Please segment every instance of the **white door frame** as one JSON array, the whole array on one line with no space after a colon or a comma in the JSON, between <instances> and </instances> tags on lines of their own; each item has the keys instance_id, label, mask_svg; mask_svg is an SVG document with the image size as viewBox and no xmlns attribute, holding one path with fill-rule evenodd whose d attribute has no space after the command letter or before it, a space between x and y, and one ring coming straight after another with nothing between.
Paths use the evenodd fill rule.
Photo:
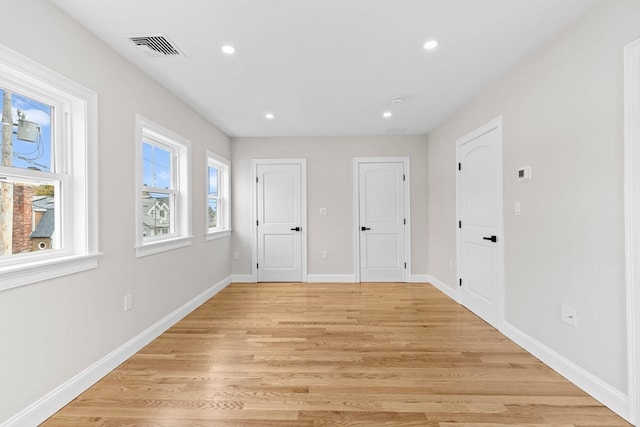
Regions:
<instances>
[{"instance_id":1,"label":"white door frame","mask_svg":"<svg viewBox=\"0 0 640 427\"><path fill-rule=\"evenodd\" d=\"M257 169L258 165L291 164L300 165L301 171L301 271L301 282L307 282L307 207L306 158L295 158L291 159L251 159L251 180L252 194L251 225L253 228L252 237L251 260L251 277L253 282L257 282L258 277L257 264L258 255L257 252L258 239L257 235L258 231L256 226L257 216Z\"/></svg>"},{"instance_id":2,"label":"white door frame","mask_svg":"<svg viewBox=\"0 0 640 427\"><path fill-rule=\"evenodd\" d=\"M628 390L627 397L629 402L628 417L631 422L640 425L640 368L636 365L640 359L640 77L640 38L624 47L624 124L625 158L624 176L625 186L625 248L626 258L627 328Z\"/></svg>"},{"instance_id":3,"label":"white door frame","mask_svg":"<svg viewBox=\"0 0 640 427\"><path fill-rule=\"evenodd\" d=\"M457 172L460 161L460 150L462 145L486 133L496 130L498 143L497 152L499 159L498 164L500 169L498 180L498 196L499 204L497 222L497 232L498 240L496 246L498 253L499 264L497 278L496 289L498 312L497 324L493 326L503 333L503 329L505 315L504 260L504 248L503 177L503 158L502 154L503 136L503 117L499 116L466 135L456 141L456 162L454 166ZM456 173L456 217L459 221L461 217L461 208L462 186L460 174ZM457 261L457 278L461 277L461 268L462 264L461 255L461 249L462 241L461 230L456 223ZM461 304L460 289L459 282L456 288L456 301Z\"/></svg>"},{"instance_id":4,"label":"white door frame","mask_svg":"<svg viewBox=\"0 0 640 427\"><path fill-rule=\"evenodd\" d=\"M353 209L354 215L353 219L354 237L353 243L354 247L354 275L356 284L360 282L360 224L359 183L359 165L362 163L403 163L404 167L404 173L406 178L404 188L405 193L404 202L405 217L407 221L406 227L404 227L405 237L405 257L407 265L404 274L404 282L409 282L411 277L411 235L410 200L411 196L410 185L410 157L405 156L403 157L361 157L353 158Z\"/></svg>"}]
</instances>

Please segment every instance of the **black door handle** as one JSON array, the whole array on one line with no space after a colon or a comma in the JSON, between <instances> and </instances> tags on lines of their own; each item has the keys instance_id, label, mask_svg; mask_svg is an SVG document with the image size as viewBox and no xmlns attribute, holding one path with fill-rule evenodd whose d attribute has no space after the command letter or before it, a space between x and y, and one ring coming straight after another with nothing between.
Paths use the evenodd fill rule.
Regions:
<instances>
[{"instance_id":1,"label":"black door handle","mask_svg":"<svg viewBox=\"0 0 640 427\"><path fill-rule=\"evenodd\" d=\"M294 227L296 228L292 228L289 230L294 231L299 231L302 229L299 227Z\"/></svg>"},{"instance_id":2,"label":"black door handle","mask_svg":"<svg viewBox=\"0 0 640 427\"><path fill-rule=\"evenodd\" d=\"M493 242L497 242L497 236L493 235L489 237L483 237L483 240L487 240Z\"/></svg>"},{"instance_id":3,"label":"black door handle","mask_svg":"<svg viewBox=\"0 0 640 427\"><path fill-rule=\"evenodd\" d=\"M371 228L363 226L361 227L361 231L364 231L371 230Z\"/></svg>"}]
</instances>

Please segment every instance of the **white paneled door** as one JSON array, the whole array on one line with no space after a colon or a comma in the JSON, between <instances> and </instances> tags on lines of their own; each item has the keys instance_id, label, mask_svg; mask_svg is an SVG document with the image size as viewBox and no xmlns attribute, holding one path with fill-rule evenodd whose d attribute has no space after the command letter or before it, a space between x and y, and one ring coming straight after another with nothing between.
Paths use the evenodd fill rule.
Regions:
<instances>
[{"instance_id":1,"label":"white paneled door","mask_svg":"<svg viewBox=\"0 0 640 427\"><path fill-rule=\"evenodd\" d=\"M358 163L358 187L360 278L361 282L402 282L406 281L405 236L405 226L406 222L405 207L404 162L376 162L374 163Z\"/></svg>"},{"instance_id":2,"label":"white paneled door","mask_svg":"<svg viewBox=\"0 0 640 427\"><path fill-rule=\"evenodd\" d=\"M457 142L458 167L458 228L459 302L499 330L501 321L502 287L502 169L501 146L501 120L489 124Z\"/></svg>"},{"instance_id":3,"label":"white paneled door","mask_svg":"<svg viewBox=\"0 0 640 427\"><path fill-rule=\"evenodd\" d=\"M302 168L300 164L258 164L256 168L257 178L257 224L257 274L259 282L300 282L302 278L302 217L303 213L302 204Z\"/></svg>"}]
</instances>

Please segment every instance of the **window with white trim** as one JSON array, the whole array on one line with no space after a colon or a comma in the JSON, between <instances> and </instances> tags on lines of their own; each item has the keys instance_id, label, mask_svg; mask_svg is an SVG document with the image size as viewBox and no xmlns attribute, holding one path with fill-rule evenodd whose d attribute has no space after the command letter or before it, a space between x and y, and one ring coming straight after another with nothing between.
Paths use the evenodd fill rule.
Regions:
<instances>
[{"instance_id":1,"label":"window with white trim","mask_svg":"<svg viewBox=\"0 0 640 427\"><path fill-rule=\"evenodd\" d=\"M0 90L2 123L0 175L0 290L49 279L97 267L98 246L97 235L97 94L0 44Z\"/></svg>"},{"instance_id":2,"label":"window with white trim","mask_svg":"<svg viewBox=\"0 0 640 427\"><path fill-rule=\"evenodd\" d=\"M230 165L229 161L207 150L206 185L206 222L205 226L207 231L207 240L230 235Z\"/></svg>"},{"instance_id":3,"label":"window with white trim","mask_svg":"<svg viewBox=\"0 0 640 427\"><path fill-rule=\"evenodd\" d=\"M191 160L190 155L191 145L190 141L142 116L136 115L136 156L137 174L136 197L136 251L138 257L174 249L190 245L192 241L191 230L191 194L189 173Z\"/></svg>"}]
</instances>

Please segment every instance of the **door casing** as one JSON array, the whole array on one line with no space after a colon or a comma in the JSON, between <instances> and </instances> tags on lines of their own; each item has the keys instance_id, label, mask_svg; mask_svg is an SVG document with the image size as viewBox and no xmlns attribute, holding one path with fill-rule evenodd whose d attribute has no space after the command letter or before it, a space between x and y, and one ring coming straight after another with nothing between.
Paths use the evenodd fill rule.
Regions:
<instances>
[{"instance_id":1,"label":"door casing","mask_svg":"<svg viewBox=\"0 0 640 427\"><path fill-rule=\"evenodd\" d=\"M359 165L363 163L403 163L404 167L404 173L406 178L405 183L404 212L407 223L404 229L404 245L405 257L407 266L404 273L404 282L409 282L411 277L411 234L410 201L411 197L410 176L410 157L358 157L353 159L353 210L354 214L353 225L354 232L353 236L354 254L354 275L356 283L360 282L361 278L360 239L360 222L359 185Z\"/></svg>"},{"instance_id":2,"label":"door casing","mask_svg":"<svg viewBox=\"0 0 640 427\"><path fill-rule=\"evenodd\" d=\"M640 357L640 177L640 38L625 47L624 52L624 113L625 165L624 170L625 192L625 232L627 315L627 348L628 390L627 397L629 404L627 420L640 426L640 367L636 364Z\"/></svg>"},{"instance_id":3,"label":"door casing","mask_svg":"<svg viewBox=\"0 0 640 427\"><path fill-rule=\"evenodd\" d=\"M502 132L503 120L502 115L495 119L483 125L466 135L456 141L456 162L453 166L457 172L459 162L461 162L460 155L460 150L462 145L487 133L495 130L497 133L497 141L496 154L498 157L496 164L499 166L497 186L498 196L497 219L496 230L498 238L496 245L498 262L497 281L495 289L496 293L497 317L496 324L492 325L502 333L505 313L504 264L504 225L503 202L503 159L502 154L503 136ZM463 263L461 247L462 243L462 236L461 229L456 225L457 255L457 276L459 281L462 276L462 267ZM456 216L458 220L464 221L461 215L462 182L461 184L460 174L456 173ZM458 282L456 297L457 302L461 304L460 287Z\"/></svg>"},{"instance_id":4,"label":"door casing","mask_svg":"<svg viewBox=\"0 0 640 427\"><path fill-rule=\"evenodd\" d=\"M253 282L257 282L258 275L257 266L257 261L258 257L257 250L258 240L256 223L257 219L257 171L258 165L296 164L300 165L301 173L301 180L300 184L301 190L301 274L301 282L307 282L307 195L306 172L306 159L302 158L295 158L291 159L252 159L251 163L252 213L252 223L253 230L252 234L251 263L251 276Z\"/></svg>"}]
</instances>

